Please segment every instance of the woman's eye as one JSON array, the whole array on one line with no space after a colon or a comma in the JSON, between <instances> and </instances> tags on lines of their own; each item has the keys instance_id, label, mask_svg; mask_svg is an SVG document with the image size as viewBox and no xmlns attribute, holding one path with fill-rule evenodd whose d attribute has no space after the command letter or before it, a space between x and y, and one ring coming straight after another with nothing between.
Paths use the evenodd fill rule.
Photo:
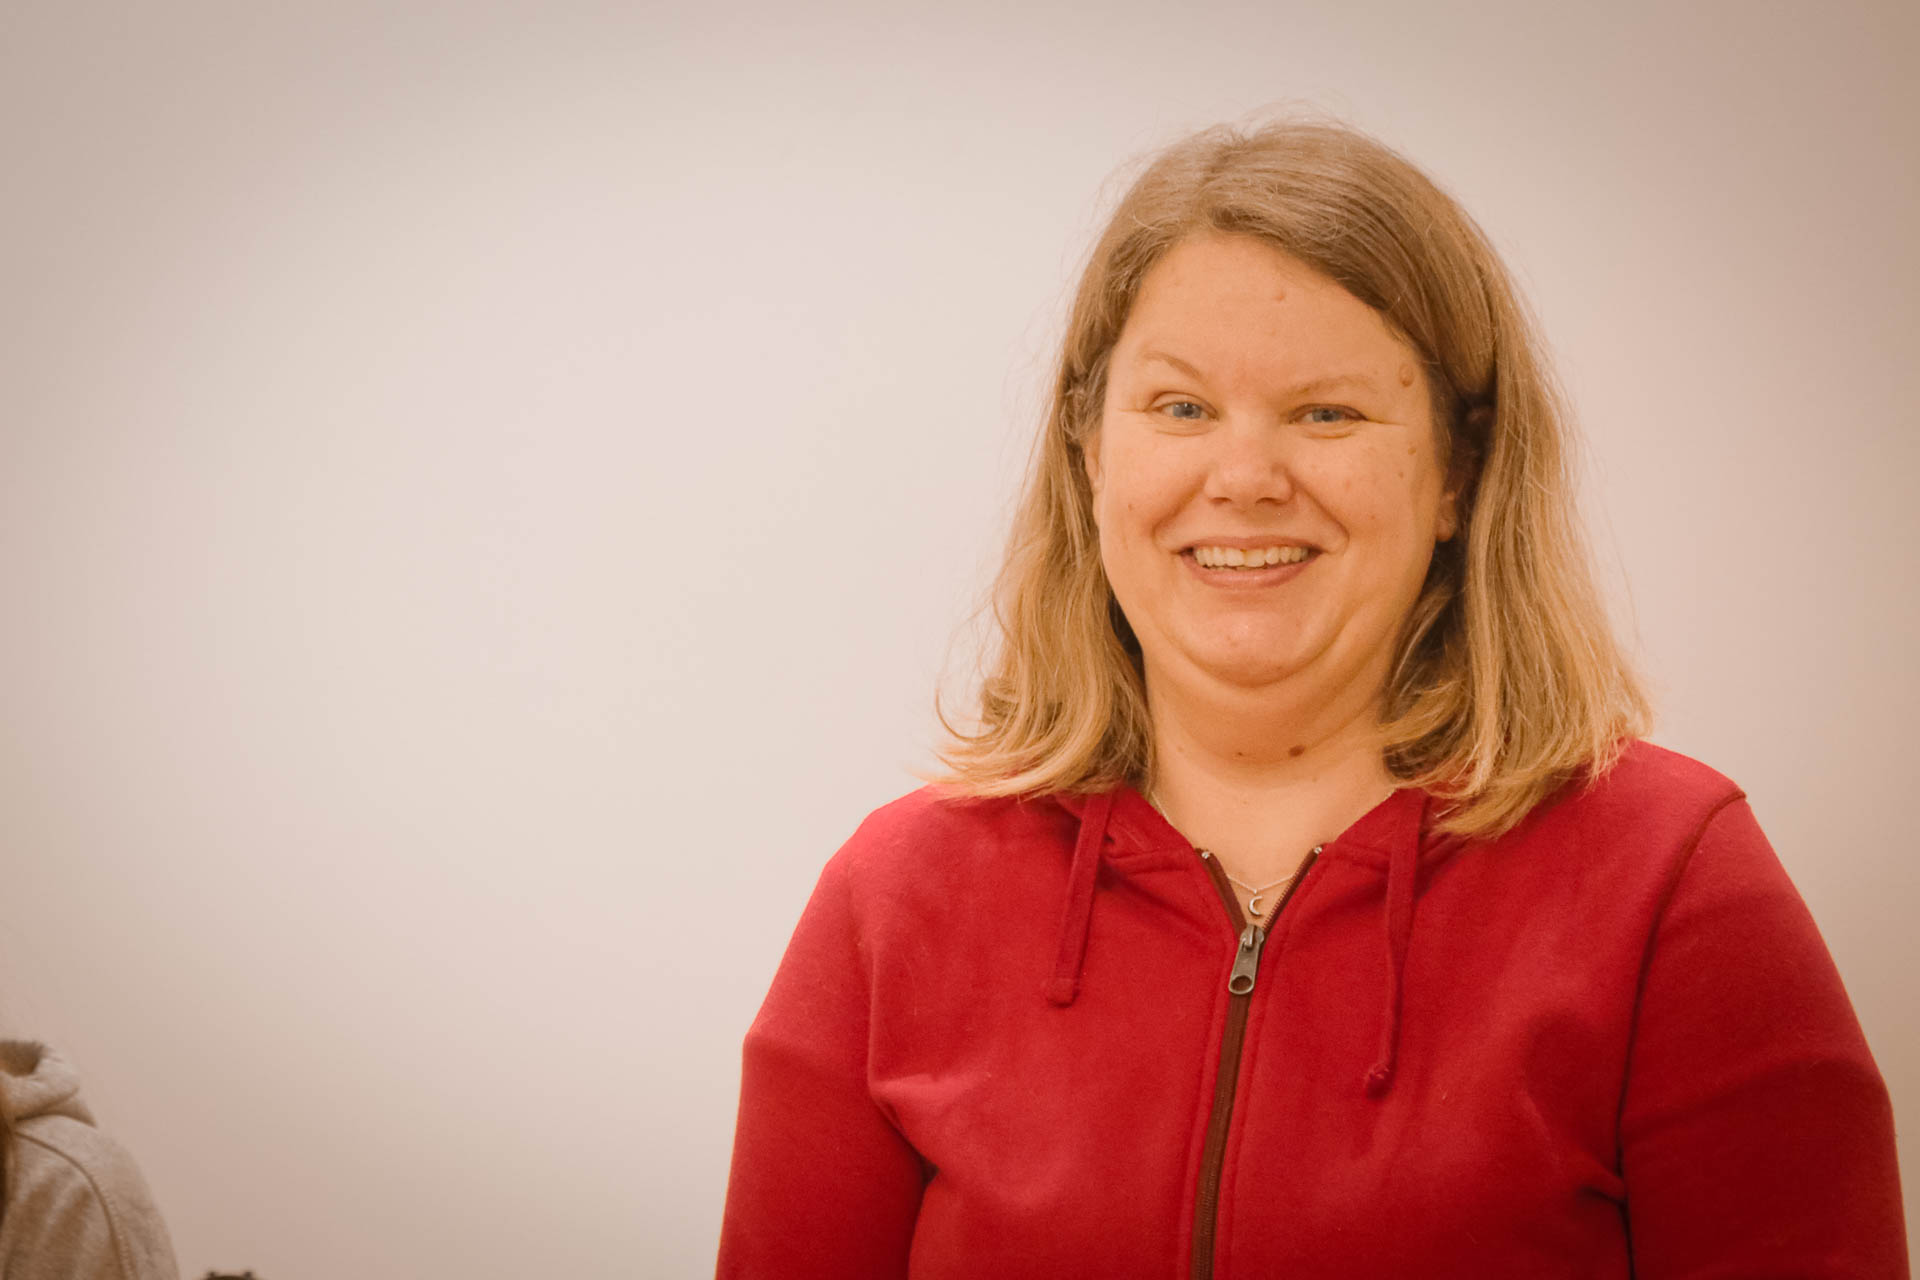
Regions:
<instances>
[{"instance_id":1,"label":"woman's eye","mask_svg":"<svg viewBox=\"0 0 1920 1280\"><path fill-rule=\"evenodd\" d=\"M1348 409L1331 406L1318 406L1303 411L1303 419L1313 425L1337 425L1360 416Z\"/></svg>"},{"instance_id":2,"label":"woman's eye","mask_svg":"<svg viewBox=\"0 0 1920 1280\"><path fill-rule=\"evenodd\" d=\"M1160 411L1177 420L1192 421L1202 418L1205 412L1199 405L1189 401L1176 401L1160 405Z\"/></svg>"}]
</instances>

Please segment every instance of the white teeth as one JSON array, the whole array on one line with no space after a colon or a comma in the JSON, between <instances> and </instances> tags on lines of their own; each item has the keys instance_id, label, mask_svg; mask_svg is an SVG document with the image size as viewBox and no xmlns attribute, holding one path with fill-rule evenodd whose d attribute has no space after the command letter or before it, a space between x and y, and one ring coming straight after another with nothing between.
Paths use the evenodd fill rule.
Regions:
<instances>
[{"instance_id":1,"label":"white teeth","mask_svg":"<svg viewBox=\"0 0 1920 1280\"><path fill-rule=\"evenodd\" d=\"M1196 561L1204 567L1215 568L1259 568L1277 564L1301 562L1308 557L1308 549L1301 546L1275 546L1262 549L1243 550L1238 548L1198 546L1192 549Z\"/></svg>"}]
</instances>

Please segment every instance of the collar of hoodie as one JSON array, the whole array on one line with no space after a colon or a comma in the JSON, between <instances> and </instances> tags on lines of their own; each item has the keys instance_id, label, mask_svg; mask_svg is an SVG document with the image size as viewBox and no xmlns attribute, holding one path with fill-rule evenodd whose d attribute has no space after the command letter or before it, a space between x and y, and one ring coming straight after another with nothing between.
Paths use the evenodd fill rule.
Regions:
<instances>
[{"instance_id":1,"label":"collar of hoodie","mask_svg":"<svg viewBox=\"0 0 1920 1280\"><path fill-rule=\"evenodd\" d=\"M1435 802L1427 792L1402 787L1322 848L1321 864L1337 859L1382 872L1381 939L1388 978L1381 1008L1378 1056L1361 1083L1367 1095L1380 1097L1391 1088L1397 1065L1406 956L1415 920L1420 864L1448 855L1464 841L1432 832ZM1124 783L1103 791L1054 797L1078 822L1054 970L1046 987L1046 999L1058 1006L1072 1005L1080 990L1090 921L1097 902L1100 865L1110 848L1191 850L1191 845L1132 787Z\"/></svg>"}]
</instances>

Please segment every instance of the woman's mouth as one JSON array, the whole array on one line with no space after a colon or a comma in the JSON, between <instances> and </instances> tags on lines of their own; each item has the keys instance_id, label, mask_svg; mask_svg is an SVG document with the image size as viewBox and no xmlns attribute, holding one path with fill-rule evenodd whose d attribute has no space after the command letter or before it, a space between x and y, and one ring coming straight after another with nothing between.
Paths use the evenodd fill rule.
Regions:
<instances>
[{"instance_id":1,"label":"woman's mouth","mask_svg":"<svg viewBox=\"0 0 1920 1280\"><path fill-rule=\"evenodd\" d=\"M1202 568L1253 570L1275 565L1293 564L1305 561L1314 552L1309 547L1298 545L1276 545L1263 548L1242 548L1200 545L1190 548L1186 551Z\"/></svg>"},{"instance_id":2,"label":"woman's mouth","mask_svg":"<svg viewBox=\"0 0 1920 1280\"><path fill-rule=\"evenodd\" d=\"M1249 548L1238 548L1202 545L1186 549L1179 557L1199 580L1217 588L1257 589L1284 583L1304 572L1321 554L1318 548L1291 544Z\"/></svg>"}]
</instances>

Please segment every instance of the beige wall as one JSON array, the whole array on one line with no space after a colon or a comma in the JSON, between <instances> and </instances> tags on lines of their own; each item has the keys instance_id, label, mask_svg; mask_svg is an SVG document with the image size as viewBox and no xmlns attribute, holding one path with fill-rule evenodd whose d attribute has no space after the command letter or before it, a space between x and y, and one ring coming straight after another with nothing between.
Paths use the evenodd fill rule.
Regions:
<instances>
[{"instance_id":1,"label":"beige wall","mask_svg":"<svg viewBox=\"0 0 1920 1280\"><path fill-rule=\"evenodd\" d=\"M1741 780L1829 938L1904 1118L1920 1117L1920 1038L1912 1011L1920 879L1907 801L1916 699L1916 254L1916 9L1907 3L1546 5L1394 3L984 6L719 6L697 20L641 4L193 3L15 5L0 20L0 585L0 1010L8 1027L60 1042L82 1066L103 1119L136 1150L173 1224L185 1273L250 1266L264 1278L698 1274L710 1266L732 1120L739 1040L822 859L927 756L930 688L995 543L1063 290L1117 162L1186 128L1290 98L1339 111L1402 146L1466 198L1527 282L1588 424L1596 538L1665 702L1661 738Z\"/></svg>"}]
</instances>

